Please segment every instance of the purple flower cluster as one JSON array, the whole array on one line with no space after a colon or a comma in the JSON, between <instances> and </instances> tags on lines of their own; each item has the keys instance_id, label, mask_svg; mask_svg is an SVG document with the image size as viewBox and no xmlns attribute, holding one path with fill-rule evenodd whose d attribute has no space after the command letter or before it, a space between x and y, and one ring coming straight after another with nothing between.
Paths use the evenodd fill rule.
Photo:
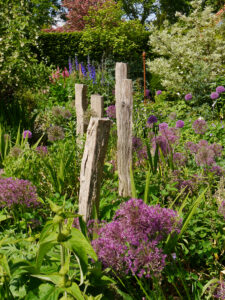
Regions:
<instances>
[{"instance_id":1,"label":"purple flower cluster","mask_svg":"<svg viewBox=\"0 0 225 300\"><path fill-rule=\"evenodd\" d=\"M106 113L109 118L115 119L116 117L116 106L115 105L111 105L106 109Z\"/></svg>"},{"instance_id":2,"label":"purple flower cluster","mask_svg":"<svg viewBox=\"0 0 225 300\"><path fill-rule=\"evenodd\" d=\"M0 178L0 207L4 207L11 208L17 206L21 206L29 208L31 207L33 208L39 206L40 204L38 201L38 199L36 191L36 187L32 185L32 183L27 180L8 178Z\"/></svg>"},{"instance_id":3,"label":"purple flower cluster","mask_svg":"<svg viewBox=\"0 0 225 300\"><path fill-rule=\"evenodd\" d=\"M48 150L47 146L38 146L36 149L37 153L42 156L44 156L48 154Z\"/></svg>"},{"instance_id":4,"label":"purple flower cluster","mask_svg":"<svg viewBox=\"0 0 225 300\"><path fill-rule=\"evenodd\" d=\"M190 93L185 95L185 100L188 101L192 99L192 94Z\"/></svg>"},{"instance_id":5,"label":"purple flower cluster","mask_svg":"<svg viewBox=\"0 0 225 300\"><path fill-rule=\"evenodd\" d=\"M170 233L179 233L182 221L176 212L170 209L162 208L158 205L154 206L149 206L140 199L131 199L122 205L115 215L112 222L105 225L99 229L98 233L99 237L92 242L92 244L100 259L105 267L110 267L116 271L124 275L130 272L134 275L141 277L150 277L153 275L157 276L164 269L166 256L160 247L159 247L166 239Z\"/></svg>"},{"instance_id":6,"label":"purple flower cluster","mask_svg":"<svg viewBox=\"0 0 225 300\"><path fill-rule=\"evenodd\" d=\"M215 165L215 159L216 157L220 157L222 153L222 146L216 143L210 144L205 140L200 140L198 144L196 144L192 142L187 142L185 146L192 154L195 154L195 158L197 165L202 166L210 166L214 165L210 172L222 172L222 169L219 171L219 167Z\"/></svg>"},{"instance_id":7,"label":"purple flower cluster","mask_svg":"<svg viewBox=\"0 0 225 300\"><path fill-rule=\"evenodd\" d=\"M220 95L219 94L218 92L212 92L210 96L212 100L218 99Z\"/></svg>"},{"instance_id":8,"label":"purple flower cluster","mask_svg":"<svg viewBox=\"0 0 225 300\"><path fill-rule=\"evenodd\" d=\"M183 128L184 126L184 121L182 120L178 120L176 123L176 128Z\"/></svg>"},{"instance_id":9,"label":"purple flower cluster","mask_svg":"<svg viewBox=\"0 0 225 300\"><path fill-rule=\"evenodd\" d=\"M216 92L212 92L210 96L211 99L214 100L218 99L220 96L220 94L225 92L225 90L224 86L219 86L216 88Z\"/></svg>"},{"instance_id":10,"label":"purple flower cluster","mask_svg":"<svg viewBox=\"0 0 225 300\"><path fill-rule=\"evenodd\" d=\"M179 166L183 166L185 165L187 160L186 156L182 153L179 153L177 152L173 154L173 161L175 165Z\"/></svg>"},{"instance_id":11,"label":"purple flower cluster","mask_svg":"<svg viewBox=\"0 0 225 300\"><path fill-rule=\"evenodd\" d=\"M161 90L157 90L156 93L156 95L158 95L162 94L162 91Z\"/></svg>"},{"instance_id":12,"label":"purple flower cluster","mask_svg":"<svg viewBox=\"0 0 225 300\"><path fill-rule=\"evenodd\" d=\"M157 123L158 120L156 116L152 115L148 118L147 123L147 124L151 125L152 124Z\"/></svg>"},{"instance_id":13,"label":"purple flower cluster","mask_svg":"<svg viewBox=\"0 0 225 300\"><path fill-rule=\"evenodd\" d=\"M219 86L216 88L216 92L220 94L220 93L224 93L225 91L225 90L224 86Z\"/></svg>"},{"instance_id":14,"label":"purple flower cluster","mask_svg":"<svg viewBox=\"0 0 225 300\"><path fill-rule=\"evenodd\" d=\"M29 140L32 136L32 132L28 130L25 130L23 133L23 137L25 140L26 136Z\"/></svg>"},{"instance_id":15,"label":"purple flower cluster","mask_svg":"<svg viewBox=\"0 0 225 300\"><path fill-rule=\"evenodd\" d=\"M142 140L141 139L137 137L133 137L132 140L132 146L134 151L137 151L141 149L142 147Z\"/></svg>"},{"instance_id":16,"label":"purple flower cluster","mask_svg":"<svg viewBox=\"0 0 225 300\"><path fill-rule=\"evenodd\" d=\"M172 145L176 143L179 139L179 136L177 135L178 129L176 128L169 128L167 123L162 123L160 124L159 125L159 135L155 137L151 138L153 139L151 140L153 149L156 149L156 144L160 148L164 156L167 156L170 151L171 153L172 149Z\"/></svg>"},{"instance_id":17,"label":"purple flower cluster","mask_svg":"<svg viewBox=\"0 0 225 300\"><path fill-rule=\"evenodd\" d=\"M205 120L201 119L197 119L193 124L192 127L194 130L196 134L203 134L207 131L208 127L208 126Z\"/></svg>"},{"instance_id":18,"label":"purple flower cluster","mask_svg":"<svg viewBox=\"0 0 225 300\"><path fill-rule=\"evenodd\" d=\"M217 286L214 292L214 295L213 295L216 299L225 300L225 282L221 280L222 281L219 281Z\"/></svg>"}]
</instances>

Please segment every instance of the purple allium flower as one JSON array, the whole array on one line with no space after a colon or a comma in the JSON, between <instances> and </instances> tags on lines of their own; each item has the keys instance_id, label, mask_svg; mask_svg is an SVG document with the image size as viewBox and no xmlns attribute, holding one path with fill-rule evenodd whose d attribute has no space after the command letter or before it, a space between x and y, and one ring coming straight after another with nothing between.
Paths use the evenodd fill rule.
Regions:
<instances>
[{"instance_id":1,"label":"purple allium flower","mask_svg":"<svg viewBox=\"0 0 225 300\"><path fill-rule=\"evenodd\" d=\"M216 299L225 300L225 282L223 281L219 281L213 295Z\"/></svg>"},{"instance_id":2,"label":"purple allium flower","mask_svg":"<svg viewBox=\"0 0 225 300\"><path fill-rule=\"evenodd\" d=\"M139 165L144 161L146 160L148 156L147 155L147 151L146 147L144 147L138 151L137 154L139 162L138 163Z\"/></svg>"},{"instance_id":3,"label":"purple allium flower","mask_svg":"<svg viewBox=\"0 0 225 300\"><path fill-rule=\"evenodd\" d=\"M214 159L215 155L213 151L208 147L203 147L199 148L197 153L195 157L195 158L197 165L202 166L209 166L214 164L215 163Z\"/></svg>"},{"instance_id":4,"label":"purple allium flower","mask_svg":"<svg viewBox=\"0 0 225 300\"><path fill-rule=\"evenodd\" d=\"M184 121L182 120L178 120L176 123L176 128L183 128L184 126Z\"/></svg>"},{"instance_id":5,"label":"purple allium flower","mask_svg":"<svg viewBox=\"0 0 225 300\"><path fill-rule=\"evenodd\" d=\"M189 150L192 154L195 153L197 153L198 149L198 145L190 141L185 144L185 148Z\"/></svg>"},{"instance_id":6,"label":"purple allium flower","mask_svg":"<svg viewBox=\"0 0 225 300\"><path fill-rule=\"evenodd\" d=\"M212 92L210 96L211 99L213 100L218 99L220 95L219 94L218 92Z\"/></svg>"},{"instance_id":7,"label":"purple allium flower","mask_svg":"<svg viewBox=\"0 0 225 300\"><path fill-rule=\"evenodd\" d=\"M179 233L182 221L176 212L170 209L162 208L158 205L154 206L149 206L140 199L131 199L120 206L120 208L116 213L112 222L105 225L99 229L98 233L99 237L92 241L92 245L104 267L110 267L121 274L125 275L130 273L139 277L144 277L148 278L153 275L156 276L160 274L164 267L166 256L160 246L160 242L165 241L169 234Z\"/></svg>"},{"instance_id":8,"label":"purple allium flower","mask_svg":"<svg viewBox=\"0 0 225 300\"><path fill-rule=\"evenodd\" d=\"M185 95L185 100L188 101L192 99L192 95L193 94L189 93Z\"/></svg>"},{"instance_id":9,"label":"purple allium flower","mask_svg":"<svg viewBox=\"0 0 225 300\"><path fill-rule=\"evenodd\" d=\"M26 129L23 133L23 137L25 140L26 136L29 140L32 136L32 135L31 131L27 130Z\"/></svg>"},{"instance_id":10,"label":"purple allium flower","mask_svg":"<svg viewBox=\"0 0 225 300\"><path fill-rule=\"evenodd\" d=\"M71 118L72 115L70 111L68 110L63 110L62 113L63 118L67 119Z\"/></svg>"},{"instance_id":11,"label":"purple allium flower","mask_svg":"<svg viewBox=\"0 0 225 300\"><path fill-rule=\"evenodd\" d=\"M211 169L208 171L210 172L219 177L220 177L224 174L224 170L219 166L217 165L213 165Z\"/></svg>"},{"instance_id":12,"label":"purple allium flower","mask_svg":"<svg viewBox=\"0 0 225 300\"><path fill-rule=\"evenodd\" d=\"M110 105L106 110L107 115L110 119L111 118L115 119L116 117L116 106L114 105Z\"/></svg>"},{"instance_id":13,"label":"purple allium flower","mask_svg":"<svg viewBox=\"0 0 225 300\"><path fill-rule=\"evenodd\" d=\"M39 154L42 156L44 156L48 154L48 150L47 146L38 146L36 149L36 150L38 153Z\"/></svg>"},{"instance_id":14,"label":"purple allium flower","mask_svg":"<svg viewBox=\"0 0 225 300\"><path fill-rule=\"evenodd\" d=\"M168 124L164 122L159 124L159 129L160 131L164 130L168 128Z\"/></svg>"},{"instance_id":15,"label":"purple allium flower","mask_svg":"<svg viewBox=\"0 0 225 300\"><path fill-rule=\"evenodd\" d=\"M48 137L49 141L54 141L64 139L65 136L63 128L59 126L51 126L50 128L49 126L47 133L48 133Z\"/></svg>"},{"instance_id":16,"label":"purple allium flower","mask_svg":"<svg viewBox=\"0 0 225 300\"><path fill-rule=\"evenodd\" d=\"M199 119L198 119L193 123L192 127L194 130L196 134L203 134L207 131L208 127L208 126L205 120Z\"/></svg>"},{"instance_id":17,"label":"purple allium flower","mask_svg":"<svg viewBox=\"0 0 225 300\"><path fill-rule=\"evenodd\" d=\"M216 92L219 94L225 92L225 90L224 86L219 86L216 88Z\"/></svg>"},{"instance_id":18,"label":"purple allium flower","mask_svg":"<svg viewBox=\"0 0 225 300\"><path fill-rule=\"evenodd\" d=\"M220 157L222 154L222 146L218 144L214 143L212 144L208 147L212 150L213 150L215 157Z\"/></svg>"},{"instance_id":19,"label":"purple allium flower","mask_svg":"<svg viewBox=\"0 0 225 300\"><path fill-rule=\"evenodd\" d=\"M16 206L27 207L27 208L31 207L33 208L39 206L40 204L38 201L38 199L36 191L36 187L32 185L32 183L27 180L8 178L0 178L0 207L15 208Z\"/></svg>"},{"instance_id":20,"label":"purple allium flower","mask_svg":"<svg viewBox=\"0 0 225 300\"><path fill-rule=\"evenodd\" d=\"M162 91L161 90L157 90L156 93L156 95L158 95L162 94Z\"/></svg>"},{"instance_id":21,"label":"purple allium flower","mask_svg":"<svg viewBox=\"0 0 225 300\"><path fill-rule=\"evenodd\" d=\"M148 124L152 124L157 123L158 120L156 116L152 115L148 118L147 123Z\"/></svg>"},{"instance_id":22,"label":"purple allium flower","mask_svg":"<svg viewBox=\"0 0 225 300\"><path fill-rule=\"evenodd\" d=\"M173 154L173 162L178 166L184 166L186 163L187 159L183 153L179 153L177 152Z\"/></svg>"},{"instance_id":23,"label":"purple allium flower","mask_svg":"<svg viewBox=\"0 0 225 300\"><path fill-rule=\"evenodd\" d=\"M141 139L137 137L133 137L132 140L132 145L134 150L136 151L140 150L141 147L142 149L142 143Z\"/></svg>"},{"instance_id":24,"label":"purple allium flower","mask_svg":"<svg viewBox=\"0 0 225 300\"><path fill-rule=\"evenodd\" d=\"M164 156L168 155L168 153L169 153L171 149L170 150L170 146L167 139L163 136L159 135L160 136L153 137L152 140L152 146L155 151L157 145L161 150Z\"/></svg>"},{"instance_id":25,"label":"purple allium flower","mask_svg":"<svg viewBox=\"0 0 225 300\"><path fill-rule=\"evenodd\" d=\"M150 95L150 91L151 90L147 89L145 91L145 96L147 99L151 99Z\"/></svg>"}]
</instances>

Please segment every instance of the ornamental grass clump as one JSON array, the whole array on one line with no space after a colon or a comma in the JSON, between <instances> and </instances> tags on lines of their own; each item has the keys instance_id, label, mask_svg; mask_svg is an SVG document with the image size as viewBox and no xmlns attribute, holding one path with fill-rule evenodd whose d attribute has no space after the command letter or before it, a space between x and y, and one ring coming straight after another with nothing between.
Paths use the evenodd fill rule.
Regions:
<instances>
[{"instance_id":1,"label":"ornamental grass clump","mask_svg":"<svg viewBox=\"0 0 225 300\"><path fill-rule=\"evenodd\" d=\"M150 277L159 275L165 266L166 255L163 252L163 243L167 238L169 234L174 234L179 233L182 221L177 212L170 209L160 207L160 205L150 206L144 203L142 199L131 199L124 203L116 213L112 222L108 223L98 230L98 238L92 241L93 246L98 255L99 259L103 264L104 267L109 267L123 276L130 274L148 278Z\"/></svg>"},{"instance_id":2,"label":"ornamental grass clump","mask_svg":"<svg viewBox=\"0 0 225 300\"><path fill-rule=\"evenodd\" d=\"M11 178L0 178L0 207L2 208L6 207L7 208L23 207L24 208L35 208L39 206L41 202L38 202L38 196L37 198L36 188L30 181L26 180L18 179L14 179L10 177Z\"/></svg>"}]
</instances>

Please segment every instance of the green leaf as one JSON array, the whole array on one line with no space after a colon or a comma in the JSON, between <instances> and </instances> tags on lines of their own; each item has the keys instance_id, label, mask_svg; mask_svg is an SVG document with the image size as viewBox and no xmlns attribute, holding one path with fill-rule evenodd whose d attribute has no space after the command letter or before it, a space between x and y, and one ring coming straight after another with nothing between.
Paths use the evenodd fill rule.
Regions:
<instances>
[{"instance_id":1,"label":"green leaf","mask_svg":"<svg viewBox=\"0 0 225 300\"><path fill-rule=\"evenodd\" d=\"M63 278L64 276L64 275L57 273L53 273L51 274L32 274L31 276L45 281L49 281L55 284L55 285L59 285L59 284Z\"/></svg>"},{"instance_id":2,"label":"green leaf","mask_svg":"<svg viewBox=\"0 0 225 300\"><path fill-rule=\"evenodd\" d=\"M131 188L132 198L137 198L137 194L135 184L133 173L132 164L130 167L130 174Z\"/></svg>"},{"instance_id":3,"label":"green leaf","mask_svg":"<svg viewBox=\"0 0 225 300\"><path fill-rule=\"evenodd\" d=\"M91 245L84 236L78 229L72 227L71 231L71 235L68 239L68 240L62 243L65 248L70 249L70 250L75 252L76 256L79 258L81 267L82 267L83 273L86 273L88 264L88 257L90 257L96 261L98 259L96 254L94 250Z\"/></svg>"},{"instance_id":4,"label":"green leaf","mask_svg":"<svg viewBox=\"0 0 225 300\"><path fill-rule=\"evenodd\" d=\"M85 299L82 294L78 285L74 282L73 282L71 286L72 287L66 288L66 291L74 297L75 297L76 300L85 300Z\"/></svg>"},{"instance_id":5,"label":"green leaf","mask_svg":"<svg viewBox=\"0 0 225 300\"><path fill-rule=\"evenodd\" d=\"M47 283L48 284L42 284L35 290L29 292L25 298L25 300L58 300L59 295L64 292L64 289L57 287Z\"/></svg>"}]
</instances>

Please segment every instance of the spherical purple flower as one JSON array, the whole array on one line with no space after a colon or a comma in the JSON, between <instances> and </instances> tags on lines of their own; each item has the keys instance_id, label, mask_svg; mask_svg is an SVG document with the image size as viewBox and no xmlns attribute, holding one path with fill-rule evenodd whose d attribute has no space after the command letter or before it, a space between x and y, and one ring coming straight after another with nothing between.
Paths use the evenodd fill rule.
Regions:
<instances>
[{"instance_id":1,"label":"spherical purple flower","mask_svg":"<svg viewBox=\"0 0 225 300\"><path fill-rule=\"evenodd\" d=\"M162 91L161 90L157 90L156 93L156 95L158 95L162 94Z\"/></svg>"},{"instance_id":2,"label":"spherical purple flower","mask_svg":"<svg viewBox=\"0 0 225 300\"><path fill-rule=\"evenodd\" d=\"M192 94L190 93L185 95L185 100L188 101L192 99Z\"/></svg>"},{"instance_id":3,"label":"spherical purple flower","mask_svg":"<svg viewBox=\"0 0 225 300\"><path fill-rule=\"evenodd\" d=\"M159 124L159 128L160 132L162 130L164 130L168 128L168 124L164 122Z\"/></svg>"},{"instance_id":4,"label":"spherical purple flower","mask_svg":"<svg viewBox=\"0 0 225 300\"><path fill-rule=\"evenodd\" d=\"M199 119L198 119L193 123L192 127L194 130L196 134L203 134L207 131L208 127L208 126L205 120Z\"/></svg>"},{"instance_id":5,"label":"spherical purple flower","mask_svg":"<svg viewBox=\"0 0 225 300\"><path fill-rule=\"evenodd\" d=\"M106 110L107 115L110 119L111 118L115 119L116 117L116 106L114 105L110 105Z\"/></svg>"},{"instance_id":6,"label":"spherical purple flower","mask_svg":"<svg viewBox=\"0 0 225 300\"><path fill-rule=\"evenodd\" d=\"M219 94L218 92L212 92L210 96L212 100L218 99L220 95Z\"/></svg>"},{"instance_id":7,"label":"spherical purple flower","mask_svg":"<svg viewBox=\"0 0 225 300\"><path fill-rule=\"evenodd\" d=\"M147 122L148 124L152 124L157 123L158 120L156 116L152 115L148 118Z\"/></svg>"},{"instance_id":8,"label":"spherical purple flower","mask_svg":"<svg viewBox=\"0 0 225 300\"><path fill-rule=\"evenodd\" d=\"M147 89L145 91L145 96L147 99L151 99L150 95L150 91L151 90Z\"/></svg>"},{"instance_id":9,"label":"spherical purple flower","mask_svg":"<svg viewBox=\"0 0 225 300\"><path fill-rule=\"evenodd\" d=\"M133 137L132 140L132 145L134 150L137 151L141 149L142 147L142 143L141 139L137 137Z\"/></svg>"},{"instance_id":10,"label":"spherical purple flower","mask_svg":"<svg viewBox=\"0 0 225 300\"><path fill-rule=\"evenodd\" d=\"M225 92L225 90L224 86L219 86L216 88L216 92L220 94L221 93Z\"/></svg>"},{"instance_id":11,"label":"spherical purple flower","mask_svg":"<svg viewBox=\"0 0 225 300\"><path fill-rule=\"evenodd\" d=\"M27 130L26 129L23 133L23 136L24 140L27 136L28 139L32 137L32 135L31 131Z\"/></svg>"},{"instance_id":12,"label":"spherical purple flower","mask_svg":"<svg viewBox=\"0 0 225 300\"><path fill-rule=\"evenodd\" d=\"M184 126L184 121L182 120L178 120L176 123L176 128L183 128Z\"/></svg>"},{"instance_id":13,"label":"spherical purple flower","mask_svg":"<svg viewBox=\"0 0 225 300\"><path fill-rule=\"evenodd\" d=\"M215 162L214 158L215 156L214 152L208 147L201 147L198 151L195 157L196 162L198 166L210 166L214 164Z\"/></svg>"}]
</instances>

